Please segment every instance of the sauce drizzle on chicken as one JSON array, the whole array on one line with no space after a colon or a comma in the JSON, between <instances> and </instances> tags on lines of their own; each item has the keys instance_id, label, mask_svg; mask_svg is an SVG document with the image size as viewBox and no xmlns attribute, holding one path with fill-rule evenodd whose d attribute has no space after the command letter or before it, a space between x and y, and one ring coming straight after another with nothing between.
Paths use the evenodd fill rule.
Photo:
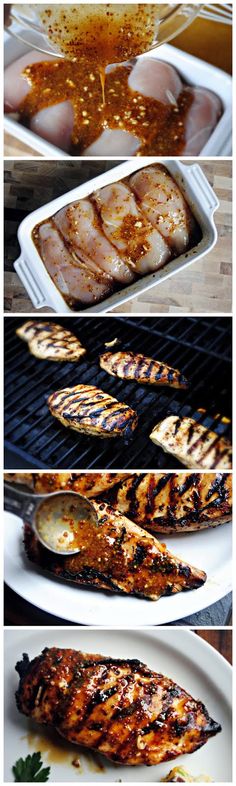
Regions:
<instances>
[{"instance_id":1,"label":"sauce drizzle on chicken","mask_svg":"<svg viewBox=\"0 0 236 786\"><path fill-rule=\"evenodd\" d=\"M37 112L60 102L70 101L73 107L74 123L71 141L71 153L80 154L95 141L105 129L117 129L128 132L138 137L140 141L137 155L181 155L185 142L185 118L193 102L193 96L190 90L183 89L176 103L163 103L130 88L128 81L133 67L132 63L116 67L106 74L106 99L104 104L99 71L93 68L89 72L88 65L84 61L74 62L61 60L54 62L40 62L27 66L23 73L30 83L31 89L21 104L20 109L21 118L26 125Z\"/></svg>"}]
</instances>

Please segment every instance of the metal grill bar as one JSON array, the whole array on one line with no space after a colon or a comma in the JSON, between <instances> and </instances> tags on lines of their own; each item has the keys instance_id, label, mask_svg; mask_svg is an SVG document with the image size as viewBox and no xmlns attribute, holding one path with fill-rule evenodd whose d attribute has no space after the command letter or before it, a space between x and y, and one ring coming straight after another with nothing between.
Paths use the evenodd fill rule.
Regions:
<instances>
[{"instance_id":1,"label":"metal grill bar","mask_svg":"<svg viewBox=\"0 0 236 786\"><path fill-rule=\"evenodd\" d=\"M229 434L229 424L213 420L217 413L231 417L231 320L227 318L165 318L137 318L109 317L103 318L71 317L50 320L64 324L79 337L87 352L80 363L59 363L39 360L30 355L27 345L15 335L15 330L24 321L19 318L5 318L5 407L6 467L21 467L55 469L123 469L154 469L177 468L180 464L150 442L149 435L154 425L168 414L193 415L208 427L214 427L217 433ZM50 414L46 402L51 391L81 383L94 384L130 405L138 413L139 423L129 444L125 447L123 439L100 439L78 434L60 425ZM128 348L157 358L182 371L191 381L190 391L179 391L169 388L156 388L139 385L110 376L99 367L98 356L105 350L104 343L116 337L120 339L119 349ZM205 408L206 413L198 413L199 408Z\"/></svg>"}]
</instances>

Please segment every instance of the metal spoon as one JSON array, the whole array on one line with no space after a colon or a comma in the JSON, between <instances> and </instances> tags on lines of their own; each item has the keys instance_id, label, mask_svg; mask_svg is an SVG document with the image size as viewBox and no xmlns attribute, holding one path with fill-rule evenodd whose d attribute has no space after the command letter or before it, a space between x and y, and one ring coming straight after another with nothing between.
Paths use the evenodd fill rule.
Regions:
<instances>
[{"instance_id":1,"label":"metal spoon","mask_svg":"<svg viewBox=\"0 0 236 786\"><path fill-rule=\"evenodd\" d=\"M79 533L79 528L80 522L85 520L92 524L97 525L98 521L96 513L92 502L82 495L71 491L55 492L48 495L33 495L25 492L5 482L4 485L4 509L18 515L27 523L31 526L41 544L49 550L54 553L62 555L71 555L79 552L80 548L76 541L76 537Z\"/></svg>"}]
</instances>

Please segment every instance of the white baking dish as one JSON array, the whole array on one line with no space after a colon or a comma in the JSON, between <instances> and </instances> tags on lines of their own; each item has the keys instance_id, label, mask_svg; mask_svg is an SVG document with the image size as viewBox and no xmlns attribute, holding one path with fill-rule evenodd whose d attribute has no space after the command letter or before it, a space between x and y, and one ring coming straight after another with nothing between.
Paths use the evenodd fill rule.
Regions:
<instances>
[{"instance_id":1,"label":"white baking dish","mask_svg":"<svg viewBox=\"0 0 236 786\"><path fill-rule=\"evenodd\" d=\"M35 308L49 307L56 312L65 313L70 313L71 309L66 304L49 275L32 239L32 231L36 224L48 218L61 208L73 201L90 195L94 190L116 181L143 167L156 162L157 158L139 158L127 161L75 188L31 213L23 220L18 229L18 238L21 249L21 254L14 264L15 269L24 286ZM97 305L84 309L82 313L97 314L106 312L151 288L207 254L215 245L217 238L217 232L214 221L214 213L219 205L218 199L208 182L199 164L187 165L175 160L163 159L162 163L166 165L170 173L174 176L187 200L202 230L202 238L199 244L186 253L173 260L163 268L142 278L112 295Z\"/></svg>"},{"instance_id":2,"label":"white baking dish","mask_svg":"<svg viewBox=\"0 0 236 786\"><path fill-rule=\"evenodd\" d=\"M146 53L142 57L151 57L163 60L175 66L186 83L207 88L216 92L222 102L223 114L218 124L207 143L201 151L201 155L214 156L230 156L232 152L232 80L230 76L221 70L214 67L199 59L169 45L165 44L150 53ZM66 153L41 138L21 125L18 121L12 119L5 115L5 130L40 153L48 158L62 158L69 157ZM28 47L5 32L4 60L6 66L28 51Z\"/></svg>"}]
</instances>

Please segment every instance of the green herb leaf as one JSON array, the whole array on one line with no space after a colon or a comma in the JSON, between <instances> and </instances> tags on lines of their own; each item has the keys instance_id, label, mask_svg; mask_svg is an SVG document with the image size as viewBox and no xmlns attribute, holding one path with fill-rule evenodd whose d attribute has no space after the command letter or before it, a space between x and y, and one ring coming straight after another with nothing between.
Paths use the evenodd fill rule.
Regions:
<instances>
[{"instance_id":1,"label":"green herb leaf","mask_svg":"<svg viewBox=\"0 0 236 786\"><path fill-rule=\"evenodd\" d=\"M29 755L24 759L21 758L17 760L15 764L12 768L13 773L15 782L44 782L48 781L50 772L50 767L48 767L41 769L43 764L41 756L41 752L36 752L31 755Z\"/></svg>"}]
</instances>

